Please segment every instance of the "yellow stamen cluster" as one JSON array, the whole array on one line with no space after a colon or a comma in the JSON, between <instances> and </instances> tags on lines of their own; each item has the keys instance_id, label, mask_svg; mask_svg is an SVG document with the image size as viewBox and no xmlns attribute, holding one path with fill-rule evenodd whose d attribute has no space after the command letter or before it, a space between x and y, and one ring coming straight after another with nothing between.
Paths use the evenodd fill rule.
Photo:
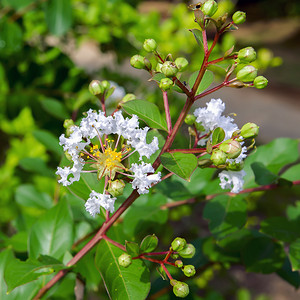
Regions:
<instances>
[{"instance_id":1,"label":"yellow stamen cluster","mask_svg":"<svg viewBox=\"0 0 300 300\"><path fill-rule=\"evenodd\" d=\"M105 160L106 168L111 169L112 169L119 166L120 161L121 163L122 158L122 154L121 152L117 152L115 148L113 151L111 147L107 147L109 148L105 149L104 156L105 154Z\"/></svg>"},{"instance_id":2,"label":"yellow stamen cluster","mask_svg":"<svg viewBox=\"0 0 300 300\"><path fill-rule=\"evenodd\" d=\"M99 148L98 145L92 145L94 146L90 149L90 153L97 157L100 157L100 152L98 148Z\"/></svg>"}]
</instances>

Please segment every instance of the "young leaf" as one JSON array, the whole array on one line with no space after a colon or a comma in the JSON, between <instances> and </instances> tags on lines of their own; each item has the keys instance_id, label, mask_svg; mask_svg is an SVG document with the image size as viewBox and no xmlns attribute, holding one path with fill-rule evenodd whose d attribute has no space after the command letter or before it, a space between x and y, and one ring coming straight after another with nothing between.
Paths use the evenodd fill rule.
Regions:
<instances>
[{"instance_id":1,"label":"young leaf","mask_svg":"<svg viewBox=\"0 0 300 300\"><path fill-rule=\"evenodd\" d=\"M54 99L48 98L41 100L41 104L44 110L51 115L56 118L62 120L64 120L70 117L70 115L67 111L64 105L59 101Z\"/></svg>"},{"instance_id":2,"label":"young leaf","mask_svg":"<svg viewBox=\"0 0 300 300\"><path fill-rule=\"evenodd\" d=\"M45 10L46 22L51 33L58 36L62 35L68 31L72 24L72 10L71 1L69 0L50 0L52 1L47 1Z\"/></svg>"},{"instance_id":3,"label":"young leaf","mask_svg":"<svg viewBox=\"0 0 300 300\"><path fill-rule=\"evenodd\" d=\"M66 201L61 200L56 206L52 208L43 215L34 225L30 234L29 239L29 256L32 258L37 258L40 254L49 255L59 259L64 255L66 251L70 249L73 241L73 220L68 206Z\"/></svg>"},{"instance_id":4,"label":"young leaf","mask_svg":"<svg viewBox=\"0 0 300 300\"><path fill-rule=\"evenodd\" d=\"M212 134L212 145L215 145L220 143L224 140L225 136L225 132L222 127L218 127L215 129L214 130Z\"/></svg>"},{"instance_id":5,"label":"young leaf","mask_svg":"<svg viewBox=\"0 0 300 300\"><path fill-rule=\"evenodd\" d=\"M213 74L210 70L206 70L202 79L196 92L196 96L197 95L199 94L208 88L212 83L214 79L214 75ZM192 88L196 80L198 73L199 72L195 72L190 76L189 81L190 88L191 86Z\"/></svg>"},{"instance_id":6,"label":"young leaf","mask_svg":"<svg viewBox=\"0 0 300 300\"><path fill-rule=\"evenodd\" d=\"M160 83L161 79L165 78L166 76L162 73L157 73L148 81L154 81L158 83Z\"/></svg>"},{"instance_id":7,"label":"young leaf","mask_svg":"<svg viewBox=\"0 0 300 300\"><path fill-rule=\"evenodd\" d=\"M192 174L197 167L197 159L195 155L191 154L187 154L178 152L171 153L165 152L161 157L161 162L166 169L184 179L188 181L189 181Z\"/></svg>"},{"instance_id":8,"label":"young leaf","mask_svg":"<svg viewBox=\"0 0 300 300\"><path fill-rule=\"evenodd\" d=\"M198 29L191 29L188 31L192 32L197 42L201 49L205 49L203 47L203 40L201 31Z\"/></svg>"},{"instance_id":9,"label":"young leaf","mask_svg":"<svg viewBox=\"0 0 300 300\"><path fill-rule=\"evenodd\" d=\"M143 261L139 259L133 260L131 265L127 268L121 267L118 263L118 257L125 252L106 241L102 240L96 250L95 264L102 277L110 299L120 299L124 300L139 299L146 299L150 289L150 273Z\"/></svg>"},{"instance_id":10,"label":"young leaf","mask_svg":"<svg viewBox=\"0 0 300 300\"><path fill-rule=\"evenodd\" d=\"M140 253L140 248L138 244L138 243L127 241L125 242L126 252L133 257L135 257L139 255Z\"/></svg>"},{"instance_id":11,"label":"young leaf","mask_svg":"<svg viewBox=\"0 0 300 300\"><path fill-rule=\"evenodd\" d=\"M259 162L255 162L251 164L251 167L254 173L255 177L255 182L260 185L267 185L272 183L279 177L273 173L266 168L263 163Z\"/></svg>"},{"instance_id":12,"label":"young leaf","mask_svg":"<svg viewBox=\"0 0 300 300\"><path fill-rule=\"evenodd\" d=\"M221 195L214 198L207 203L206 204L203 213L203 217L209 221L209 228L212 234L218 238L222 238L242 228L245 224L247 220L247 204L243 198L239 196L235 197L230 197L225 195Z\"/></svg>"},{"instance_id":13,"label":"young leaf","mask_svg":"<svg viewBox=\"0 0 300 300\"><path fill-rule=\"evenodd\" d=\"M154 233L153 235L149 235L144 238L141 243L140 248L141 253L151 252L155 250L158 244L158 239L156 235Z\"/></svg>"},{"instance_id":14,"label":"young leaf","mask_svg":"<svg viewBox=\"0 0 300 300\"><path fill-rule=\"evenodd\" d=\"M133 100L122 104L122 108L130 115L134 114L147 123L150 127L167 131L167 126L166 121L161 115L158 107L153 103L147 101L141 100Z\"/></svg>"}]
</instances>

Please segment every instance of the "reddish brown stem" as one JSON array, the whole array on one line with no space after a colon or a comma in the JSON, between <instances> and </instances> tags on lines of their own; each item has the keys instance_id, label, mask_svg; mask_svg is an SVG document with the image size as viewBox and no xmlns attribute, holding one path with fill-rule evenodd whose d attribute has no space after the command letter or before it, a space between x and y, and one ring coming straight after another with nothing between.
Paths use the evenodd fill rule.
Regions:
<instances>
[{"instance_id":1,"label":"reddish brown stem","mask_svg":"<svg viewBox=\"0 0 300 300\"><path fill-rule=\"evenodd\" d=\"M184 153L201 153L206 151L206 148L194 148L190 149L173 149L166 151L169 153L173 153L177 152Z\"/></svg>"},{"instance_id":2,"label":"reddish brown stem","mask_svg":"<svg viewBox=\"0 0 300 300\"><path fill-rule=\"evenodd\" d=\"M168 130L169 135L172 129L172 126L170 113L169 106L167 91L162 91L163 95L164 107L165 109L166 119Z\"/></svg>"},{"instance_id":3,"label":"reddish brown stem","mask_svg":"<svg viewBox=\"0 0 300 300\"><path fill-rule=\"evenodd\" d=\"M103 235L103 239L107 241L117 247L124 251L126 251L126 250L125 246L111 239L105 235Z\"/></svg>"}]
</instances>

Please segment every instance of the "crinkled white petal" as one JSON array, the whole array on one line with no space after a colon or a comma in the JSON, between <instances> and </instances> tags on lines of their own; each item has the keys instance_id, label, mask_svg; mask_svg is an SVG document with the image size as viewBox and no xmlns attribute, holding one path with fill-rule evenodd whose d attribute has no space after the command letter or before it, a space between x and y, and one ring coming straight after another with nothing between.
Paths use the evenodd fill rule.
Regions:
<instances>
[{"instance_id":1,"label":"crinkled white petal","mask_svg":"<svg viewBox=\"0 0 300 300\"><path fill-rule=\"evenodd\" d=\"M135 164L137 163L132 164L132 165L130 169L135 174L133 176L134 178L131 184L134 189L138 189L138 193L140 194L144 194L149 192L149 190L148 190L151 186L151 185L156 183L160 181L161 179L161 173L159 172L156 174L146 175L149 173L154 173L154 170L151 164L142 162L141 164Z\"/></svg>"},{"instance_id":2,"label":"crinkled white petal","mask_svg":"<svg viewBox=\"0 0 300 300\"><path fill-rule=\"evenodd\" d=\"M95 217L95 215L100 213L100 208L101 206L112 213L114 212L114 205L116 198L109 196L111 195L98 193L93 190L92 190L87 201L86 200L85 206L86 210L94 217Z\"/></svg>"},{"instance_id":3,"label":"crinkled white petal","mask_svg":"<svg viewBox=\"0 0 300 300\"><path fill-rule=\"evenodd\" d=\"M231 189L231 192L234 193L238 193L243 190L243 186L244 182L243 178L246 174L247 173L243 170L239 171L227 171L225 170L220 173L219 174L220 181L220 185L222 189Z\"/></svg>"}]
</instances>

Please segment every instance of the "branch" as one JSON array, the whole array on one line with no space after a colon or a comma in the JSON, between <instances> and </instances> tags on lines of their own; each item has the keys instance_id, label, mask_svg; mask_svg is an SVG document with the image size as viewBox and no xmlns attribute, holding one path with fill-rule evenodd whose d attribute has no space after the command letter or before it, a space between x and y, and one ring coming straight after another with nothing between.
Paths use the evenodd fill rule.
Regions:
<instances>
[{"instance_id":1,"label":"branch","mask_svg":"<svg viewBox=\"0 0 300 300\"><path fill-rule=\"evenodd\" d=\"M164 107L165 109L166 119L168 130L169 135L172 129L172 125L170 113L168 99L167 91L162 91L163 95Z\"/></svg>"}]
</instances>

